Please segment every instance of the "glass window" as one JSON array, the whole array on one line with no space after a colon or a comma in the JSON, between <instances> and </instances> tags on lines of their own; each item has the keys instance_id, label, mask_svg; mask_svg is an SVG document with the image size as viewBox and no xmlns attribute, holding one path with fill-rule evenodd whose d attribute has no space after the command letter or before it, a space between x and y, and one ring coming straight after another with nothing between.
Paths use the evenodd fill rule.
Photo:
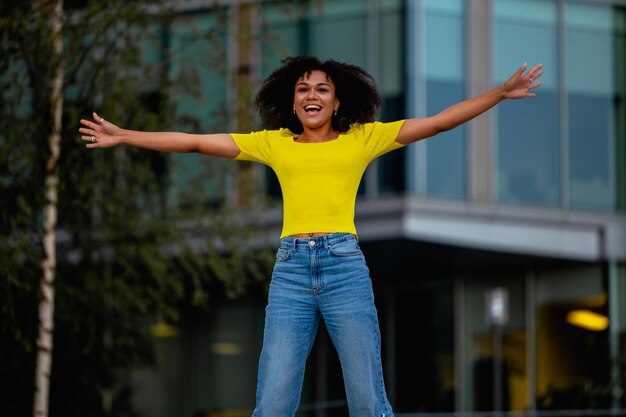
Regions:
<instances>
[{"instance_id":1,"label":"glass window","mask_svg":"<svg viewBox=\"0 0 626 417\"><path fill-rule=\"evenodd\" d=\"M401 119L405 117L404 104L404 62L403 58L404 44L403 40L404 20L402 4L400 0L383 0L381 5L380 12L380 57L378 86L384 101L379 120L386 121L392 121ZM385 155L380 158L375 166L377 170L378 180L378 193L399 193L405 190L405 149L400 149Z\"/></svg>"},{"instance_id":2,"label":"glass window","mask_svg":"<svg viewBox=\"0 0 626 417\"><path fill-rule=\"evenodd\" d=\"M226 22L218 22L221 17L209 12L181 15L171 24L169 36L169 52L171 57L170 78L173 82L185 73L188 77L185 81L190 82L194 81L194 88L177 89L184 92L172 98L179 103L179 114L187 116L197 121L202 129L219 128L223 129L225 125L224 110L226 106L226 43Z\"/></svg>"},{"instance_id":3,"label":"glass window","mask_svg":"<svg viewBox=\"0 0 626 417\"><path fill-rule=\"evenodd\" d=\"M612 358L617 358L617 360L612 360L612 382L617 382L623 391L626 386L626 263L609 262L608 267L608 284L610 299L609 298L610 316L610 329L609 327L610 346ZM626 396L622 394L618 401L619 408L626 409Z\"/></svg>"},{"instance_id":4,"label":"glass window","mask_svg":"<svg viewBox=\"0 0 626 417\"><path fill-rule=\"evenodd\" d=\"M309 27L309 53L322 59L334 59L362 67L367 69L367 2L363 0L341 0L343 1L325 2L318 4L312 4L309 16L310 20Z\"/></svg>"},{"instance_id":5,"label":"glass window","mask_svg":"<svg viewBox=\"0 0 626 417\"><path fill-rule=\"evenodd\" d=\"M455 316L456 310L453 275L448 268L441 268L441 261L450 258L459 259L459 251L443 246L436 246L402 239L398 240L363 241L362 247L370 269L381 330L383 369L387 394L395 413L408 416L433 415L428 413L454 412L456 391L455 382L456 373L455 360ZM405 262L415 256L423 258L421 262Z\"/></svg>"},{"instance_id":6,"label":"glass window","mask_svg":"<svg viewBox=\"0 0 626 417\"><path fill-rule=\"evenodd\" d=\"M426 20L426 44L425 55L426 91L420 94L426 94L426 115L434 115L449 106L465 98L464 30L464 8L462 0L427 0L425 4ZM426 190L429 195L441 197L463 198L466 193L466 160L465 129L462 127L443 133L425 142L427 151L426 166Z\"/></svg>"},{"instance_id":7,"label":"glass window","mask_svg":"<svg viewBox=\"0 0 626 417\"><path fill-rule=\"evenodd\" d=\"M225 22L220 23L220 16L205 11L191 14L182 14L173 21L167 34L169 38L168 52L171 60L168 70L171 83L179 83L173 93L172 101L178 104L177 115L183 123L179 128L186 131L207 132L223 132L227 129L226 100L226 53ZM171 158L174 167L172 171L174 187L169 198L173 204L193 210L197 204L205 205L223 198L224 185L233 165L215 158L207 158L197 154L173 154Z\"/></svg>"},{"instance_id":8,"label":"glass window","mask_svg":"<svg viewBox=\"0 0 626 417\"><path fill-rule=\"evenodd\" d=\"M394 97L403 97L405 85L404 80L404 43L403 39L404 33L404 14L401 0L383 0L380 12L380 23L381 27L380 34L380 78L378 81L381 94L385 97L385 106L389 105L389 98Z\"/></svg>"},{"instance_id":9,"label":"glass window","mask_svg":"<svg viewBox=\"0 0 626 417\"><path fill-rule=\"evenodd\" d=\"M396 285L393 291L393 316L397 330L394 334L394 353L396 366L393 373L395 390L388 393L394 400L394 412L399 413L432 412L453 411L455 390L454 379L454 361L453 298L452 281L447 278L422 277L413 284L405 285ZM385 311L385 303L380 301L381 311ZM392 337L389 333L384 337Z\"/></svg>"},{"instance_id":10,"label":"glass window","mask_svg":"<svg viewBox=\"0 0 626 417\"><path fill-rule=\"evenodd\" d=\"M526 61L530 64L543 63L545 67L541 88L534 99L502 103L495 111L496 117L494 144L495 187L497 200L504 202L556 206L560 204L560 157L558 91L557 5L556 1L532 0L499 0L494 3L494 68L495 82L500 85Z\"/></svg>"},{"instance_id":11,"label":"glass window","mask_svg":"<svg viewBox=\"0 0 626 417\"><path fill-rule=\"evenodd\" d=\"M607 296L600 266L589 266L541 272L537 275L536 298L536 371L537 409L609 409L611 404L609 342L608 337Z\"/></svg>"},{"instance_id":12,"label":"glass window","mask_svg":"<svg viewBox=\"0 0 626 417\"><path fill-rule=\"evenodd\" d=\"M331 2L305 2L310 3L308 7L302 4L279 4L272 6L263 7L263 56L264 66L263 75L266 76L280 64L280 60L287 56L305 54L313 55L323 59L334 59L367 68L367 2L363 0L343 0Z\"/></svg>"},{"instance_id":13,"label":"glass window","mask_svg":"<svg viewBox=\"0 0 626 417\"><path fill-rule=\"evenodd\" d=\"M615 120L616 124L615 129L615 150L616 182L617 209L622 211L626 210L626 67L626 8L615 8L614 20L615 24L614 39L614 61L616 65L615 76Z\"/></svg>"},{"instance_id":14,"label":"glass window","mask_svg":"<svg viewBox=\"0 0 626 417\"><path fill-rule=\"evenodd\" d=\"M616 131L617 123L616 105L619 97L624 100L624 88L619 91L615 72L624 72L626 65L622 56L622 61L616 61L620 39L623 48L624 27L616 28L616 9L610 5L568 3L565 10L566 38L566 72L568 104L569 156L569 189L570 203L573 208L611 210L616 209L616 158L620 158L616 152ZM623 132L620 141L625 141Z\"/></svg>"},{"instance_id":15,"label":"glass window","mask_svg":"<svg viewBox=\"0 0 626 417\"><path fill-rule=\"evenodd\" d=\"M248 298L244 301L216 301L209 315L196 312L185 317L178 327L171 328L172 332L163 332L161 326L152 326L151 330L155 338L155 366L133 370L131 377L136 390L133 394L133 404L139 415L148 415L154 417L222 415L236 416L251 415L253 409L259 351L262 341L264 300Z\"/></svg>"},{"instance_id":16,"label":"glass window","mask_svg":"<svg viewBox=\"0 0 626 417\"><path fill-rule=\"evenodd\" d=\"M298 55L304 53L300 39L303 35L306 14L303 13L301 6L290 4L281 4L276 6L269 4L261 8L262 20L262 41L261 45L262 55L262 78L265 79L273 71L279 67L281 62L285 57Z\"/></svg>"},{"instance_id":17,"label":"glass window","mask_svg":"<svg viewBox=\"0 0 626 417\"><path fill-rule=\"evenodd\" d=\"M465 348L465 402L464 406L466 411L490 411L495 409L495 404L499 402L503 411L516 410L524 410L528 408L528 378L527 351L528 341L525 310L526 302L525 276L517 276L487 277L483 278L475 277L464 280L464 294L465 304L463 314L463 340ZM502 311L506 313L504 323L496 327L491 315L493 294L504 294ZM501 370L499 384L495 384L497 368Z\"/></svg>"}]
</instances>

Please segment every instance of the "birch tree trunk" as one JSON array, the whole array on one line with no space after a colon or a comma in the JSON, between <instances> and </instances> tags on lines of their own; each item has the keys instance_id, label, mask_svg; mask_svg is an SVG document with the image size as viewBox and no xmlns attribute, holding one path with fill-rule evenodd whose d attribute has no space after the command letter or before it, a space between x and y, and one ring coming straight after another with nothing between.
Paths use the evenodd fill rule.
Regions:
<instances>
[{"instance_id":1,"label":"birch tree trunk","mask_svg":"<svg viewBox=\"0 0 626 417\"><path fill-rule=\"evenodd\" d=\"M50 16L50 31L53 47L53 58L56 63L52 75L50 97L50 115L51 125L47 142L49 154L46 162L45 183L45 199L43 215L43 224L42 239L43 245L42 276L40 282L39 321L39 332L37 342L37 355L33 411L35 417L47 417L49 408L49 394L52 359L54 323L54 298L55 292L54 283L56 271L56 235L59 170L58 166L61 148L61 131L63 100L63 82L64 74L62 60L62 48L63 4L62 0L40 0L37 5L43 13Z\"/></svg>"}]
</instances>

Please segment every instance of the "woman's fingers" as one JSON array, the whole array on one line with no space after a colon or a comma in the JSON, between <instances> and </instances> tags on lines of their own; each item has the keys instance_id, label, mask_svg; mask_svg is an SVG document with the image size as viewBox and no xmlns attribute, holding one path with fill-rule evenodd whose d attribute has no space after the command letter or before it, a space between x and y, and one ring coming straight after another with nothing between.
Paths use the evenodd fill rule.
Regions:
<instances>
[{"instance_id":1,"label":"woman's fingers","mask_svg":"<svg viewBox=\"0 0 626 417\"><path fill-rule=\"evenodd\" d=\"M83 126L79 128L79 132L82 133L81 140L87 142L86 148L92 148L96 147L98 139L97 138L102 132L102 127L98 124L86 119L81 119L80 122ZM94 111L94 119L96 115Z\"/></svg>"},{"instance_id":2,"label":"woman's fingers","mask_svg":"<svg viewBox=\"0 0 626 417\"><path fill-rule=\"evenodd\" d=\"M81 136L81 139L86 142L87 142L86 145L87 148L93 148L97 146L98 142L95 135L90 135L92 136Z\"/></svg>"},{"instance_id":3,"label":"woman's fingers","mask_svg":"<svg viewBox=\"0 0 626 417\"><path fill-rule=\"evenodd\" d=\"M81 119L80 122L82 125L95 131L96 129L97 131L100 125L97 124L91 121L85 119Z\"/></svg>"},{"instance_id":4,"label":"woman's fingers","mask_svg":"<svg viewBox=\"0 0 626 417\"><path fill-rule=\"evenodd\" d=\"M102 125L104 122L105 121L103 117L99 116L94 110L93 115L93 117L97 124Z\"/></svg>"},{"instance_id":5,"label":"woman's fingers","mask_svg":"<svg viewBox=\"0 0 626 417\"><path fill-rule=\"evenodd\" d=\"M539 78L543 73L541 70L543 66L543 64L538 64L530 70L528 71L527 76L528 77L531 84L533 84L535 80Z\"/></svg>"},{"instance_id":6,"label":"woman's fingers","mask_svg":"<svg viewBox=\"0 0 626 417\"><path fill-rule=\"evenodd\" d=\"M83 119L80 120L81 127L79 127L79 131L82 135L80 136L81 140L87 142L86 147L89 148L94 148L98 146L99 138L103 139L107 134L102 124L106 121L94 111L92 115L94 121Z\"/></svg>"},{"instance_id":7,"label":"woman's fingers","mask_svg":"<svg viewBox=\"0 0 626 417\"><path fill-rule=\"evenodd\" d=\"M92 121L85 119L81 119L80 122L81 124L90 128L94 130L98 130L98 127L103 125L104 121L106 120L95 112L93 112L93 117L94 121Z\"/></svg>"},{"instance_id":8,"label":"woman's fingers","mask_svg":"<svg viewBox=\"0 0 626 417\"><path fill-rule=\"evenodd\" d=\"M528 97L534 97L535 95L531 90L541 86L541 83L536 81L536 80L543 75L543 64L538 64L529 69L527 63L525 63L505 82L504 87L507 92L506 98L517 99Z\"/></svg>"}]
</instances>

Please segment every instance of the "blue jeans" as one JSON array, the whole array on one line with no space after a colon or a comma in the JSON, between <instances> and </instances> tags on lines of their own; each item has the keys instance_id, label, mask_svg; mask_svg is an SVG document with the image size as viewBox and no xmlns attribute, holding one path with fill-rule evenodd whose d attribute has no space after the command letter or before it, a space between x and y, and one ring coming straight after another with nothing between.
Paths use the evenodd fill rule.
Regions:
<instances>
[{"instance_id":1,"label":"blue jeans","mask_svg":"<svg viewBox=\"0 0 626 417\"><path fill-rule=\"evenodd\" d=\"M384 387L380 351L380 332L368 268L354 234L336 233L308 239L283 238L277 253L269 293L265 322L264 341L259 363L258 382L254 417L289 417L294 416L300 401L306 360L314 341L320 317L324 319L330 337L338 353L341 363L350 417L393 417Z\"/></svg>"}]
</instances>

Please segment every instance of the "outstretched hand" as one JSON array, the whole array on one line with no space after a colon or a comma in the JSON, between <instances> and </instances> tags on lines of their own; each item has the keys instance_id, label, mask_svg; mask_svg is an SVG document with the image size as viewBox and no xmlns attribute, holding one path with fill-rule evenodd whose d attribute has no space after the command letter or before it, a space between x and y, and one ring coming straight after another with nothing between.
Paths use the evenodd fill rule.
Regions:
<instances>
[{"instance_id":1,"label":"outstretched hand","mask_svg":"<svg viewBox=\"0 0 626 417\"><path fill-rule=\"evenodd\" d=\"M82 140L87 142L86 148L104 148L114 146L120 143L120 136L123 130L116 125L106 120L94 112L93 115L94 122L84 119L79 120L82 125L78 131L84 135L80 136Z\"/></svg>"},{"instance_id":2,"label":"outstretched hand","mask_svg":"<svg viewBox=\"0 0 626 417\"><path fill-rule=\"evenodd\" d=\"M542 70L543 64L539 64L532 68L525 75L524 73L529 66L525 63L522 67L515 72L502 86L505 93L505 98L512 99L517 99L529 97L533 97L537 94L531 92L531 90L541 86L541 83L535 81L543 74Z\"/></svg>"}]
</instances>

